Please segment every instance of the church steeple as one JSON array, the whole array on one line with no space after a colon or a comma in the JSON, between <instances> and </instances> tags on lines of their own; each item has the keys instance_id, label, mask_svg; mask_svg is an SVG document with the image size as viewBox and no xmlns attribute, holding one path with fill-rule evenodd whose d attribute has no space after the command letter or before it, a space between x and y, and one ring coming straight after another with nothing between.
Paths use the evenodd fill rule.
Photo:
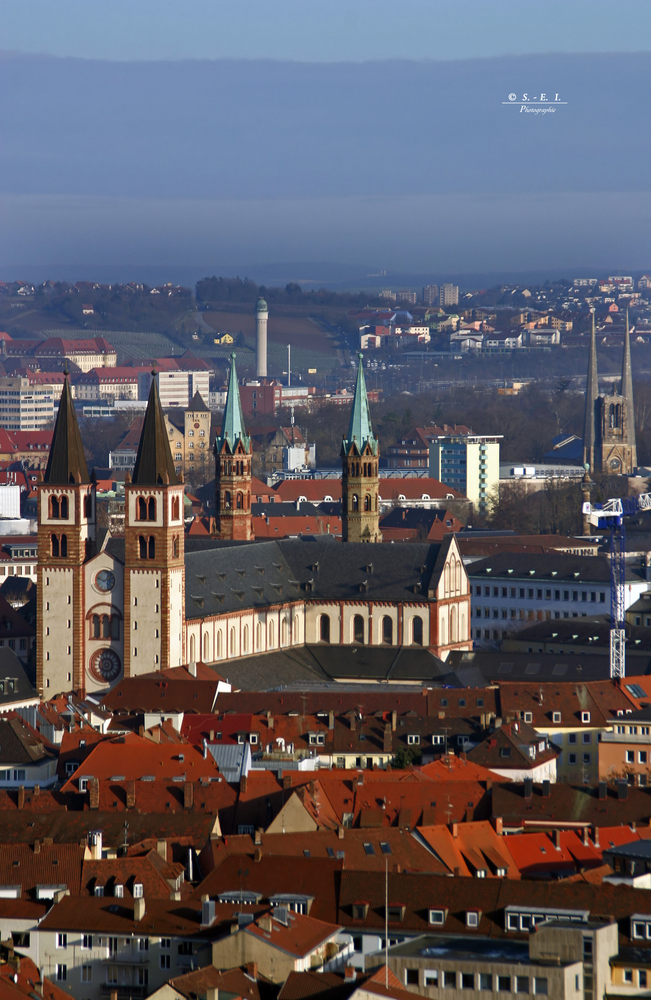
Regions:
<instances>
[{"instance_id":1,"label":"church steeple","mask_svg":"<svg viewBox=\"0 0 651 1000\"><path fill-rule=\"evenodd\" d=\"M174 485L178 482L159 396L156 378L153 376L137 455L132 477L132 483L139 486Z\"/></svg>"},{"instance_id":2,"label":"church steeple","mask_svg":"<svg viewBox=\"0 0 651 1000\"><path fill-rule=\"evenodd\" d=\"M595 315L592 311L592 323L585 403L583 438L584 462L588 465L593 472L600 460L595 452L597 441L597 432L598 378L595 325Z\"/></svg>"},{"instance_id":3,"label":"church steeple","mask_svg":"<svg viewBox=\"0 0 651 1000\"><path fill-rule=\"evenodd\" d=\"M626 408L628 420L628 443L630 447L636 451L636 443L634 413L633 383L630 344L629 316L627 308L625 331L621 386L621 395L626 401Z\"/></svg>"},{"instance_id":4,"label":"church steeple","mask_svg":"<svg viewBox=\"0 0 651 1000\"><path fill-rule=\"evenodd\" d=\"M343 438L341 451L342 465L342 541L347 542L378 542L382 540L379 528L379 443L373 432L363 368L363 356L360 351L354 398L347 437Z\"/></svg>"},{"instance_id":5,"label":"church steeple","mask_svg":"<svg viewBox=\"0 0 651 1000\"><path fill-rule=\"evenodd\" d=\"M89 484L90 480L78 423L72 399L68 376L66 374L46 470L43 483L54 485Z\"/></svg>"},{"instance_id":6,"label":"church steeple","mask_svg":"<svg viewBox=\"0 0 651 1000\"><path fill-rule=\"evenodd\" d=\"M216 530L218 537L226 539L249 540L253 538L253 530L251 510L251 460L252 451L251 438L246 433L235 364L236 356L234 352L231 356L230 378L221 430L215 441L216 473L215 477L216 497Z\"/></svg>"}]
</instances>

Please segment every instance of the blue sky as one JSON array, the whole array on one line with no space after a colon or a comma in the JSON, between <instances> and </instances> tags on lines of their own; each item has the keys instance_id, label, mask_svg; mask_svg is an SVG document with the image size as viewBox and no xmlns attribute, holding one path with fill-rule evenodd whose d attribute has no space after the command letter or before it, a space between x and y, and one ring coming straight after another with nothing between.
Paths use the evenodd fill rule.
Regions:
<instances>
[{"instance_id":1,"label":"blue sky","mask_svg":"<svg viewBox=\"0 0 651 1000\"><path fill-rule=\"evenodd\" d=\"M486 271L651 268L648 97L651 81L651 5L648 0L538 0L228 0L19 0L1 0L0 91L5 109L0 157L0 279L28 275L26 268L89 268L105 266L161 267L160 280L173 277L173 268L196 266L198 273L293 261L291 277L320 279L315 262L432 275ZM534 116L507 102L509 93L535 95L544 91L568 102L547 116Z\"/></svg>"},{"instance_id":2,"label":"blue sky","mask_svg":"<svg viewBox=\"0 0 651 1000\"><path fill-rule=\"evenodd\" d=\"M166 59L266 58L329 62L380 59L471 59L514 54L649 51L651 47L651 17L648 0L501 0L28 0L1 0L3 50L114 60Z\"/></svg>"}]
</instances>

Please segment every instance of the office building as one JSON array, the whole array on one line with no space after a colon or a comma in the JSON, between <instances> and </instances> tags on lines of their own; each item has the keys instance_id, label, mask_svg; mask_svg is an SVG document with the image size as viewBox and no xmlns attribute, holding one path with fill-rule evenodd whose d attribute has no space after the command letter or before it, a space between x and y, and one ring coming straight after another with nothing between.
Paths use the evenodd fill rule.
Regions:
<instances>
[{"instance_id":1,"label":"office building","mask_svg":"<svg viewBox=\"0 0 651 1000\"><path fill-rule=\"evenodd\" d=\"M441 436L431 441L429 451L429 464L430 476L453 488L466 496L481 511L486 511L491 501L491 494L499 485L500 463L499 455L501 435L481 436L467 434L461 435Z\"/></svg>"},{"instance_id":2,"label":"office building","mask_svg":"<svg viewBox=\"0 0 651 1000\"><path fill-rule=\"evenodd\" d=\"M448 306L453 306L458 304L459 300L459 287L450 283L445 283L440 286L439 299L440 306L444 308Z\"/></svg>"}]
</instances>

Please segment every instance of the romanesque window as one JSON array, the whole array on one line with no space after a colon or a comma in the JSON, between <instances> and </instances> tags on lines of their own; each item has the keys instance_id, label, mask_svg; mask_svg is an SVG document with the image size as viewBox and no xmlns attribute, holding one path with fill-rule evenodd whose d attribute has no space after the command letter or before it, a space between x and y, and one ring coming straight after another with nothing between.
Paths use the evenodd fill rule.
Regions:
<instances>
[{"instance_id":1,"label":"romanesque window","mask_svg":"<svg viewBox=\"0 0 651 1000\"><path fill-rule=\"evenodd\" d=\"M383 616L382 621L382 642L386 644L393 644L393 619L389 616Z\"/></svg>"},{"instance_id":2,"label":"romanesque window","mask_svg":"<svg viewBox=\"0 0 651 1000\"><path fill-rule=\"evenodd\" d=\"M298 615L295 615L293 619L293 642L298 644L299 638L299 620Z\"/></svg>"},{"instance_id":3,"label":"romanesque window","mask_svg":"<svg viewBox=\"0 0 651 1000\"><path fill-rule=\"evenodd\" d=\"M148 558L151 560L155 558L155 540L154 536L150 536L148 542Z\"/></svg>"},{"instance_id":4,"label":"romanesque window","mask_svg":"<svg viewBox=\"0 0 651 1000\"><path fill-rule=\"evenodd\" d=\"M190 662L196 662L196 643L195 636L191 634L190 639Z\"/></svg>"},{"instance_id":5,"label":"romanesque window","mask_svg":"<svg viewBox=\"0 0 651 1000\"><path fill-rule=\"evenodd\" d=\"M242 647L242 653L249 653L249 627L246 623L243 628Z\"/></svg>"},{"instance_id":6,"label":"romanesque window","mask_svg":"<svg viewBox=\"0 0 651 1000\"><path fill-rule=\"evenodd\" d=\"M179 554L179 535L174 535L172 542L172 554L174 558L178 558Z\"/></svg>"},{"instance_id":7,"label":"romanesque window","mask_svg":"<svg viewBox=\"0 0 651 1000\"><path fill-rule=\"evenodd\" d=\"M284 616L281 621L281 646L287 645L287 620Z\"/></svg>"},{"instance_id":8,"label":"romanesque window","mask_svg":"<svg viewBox=\"0 0 651 1000\"><path fill-rule=\"evenodd\" d=\"M236 508L241 510L242 508L243 510L243 496L242 492L238 492L236 496Z\"/></svg>"},{"instance_id":9,"label":"romanesque window","mask_svg":"<svg viewBox=\"0 0 651 1000\"><path fill-rule=\"evenodd\" d=\"M52 533L51 538L51 555L54 557L59 557L60 553L60 545L58 536Z\"/></svg>"},{"instance_id":10,"label":"romanesque window","mask_svg":"<svg viewBox=\"0 0 651 1000\"><path fill-rule=\"evenodd\" d=\"M275 624L273 620L270 620L268 627L268 644L269 648L274 648L275 644Z\"/></svg>"},{"instance_id":11,"label":"romanesque window","mask_svg":"<svg viewBox=\"0 0 651 1000\"><path fill-rule=\"evenodd\" d=\"M356 512L359 510L359 498L357 494L353 494L351 504L352 510Z\"/></svg>"},{"instance_id":12,"label":"romanesque window","mask_svg":"<svg viewBox=\"0 0 651 1000\"><path fill-rule=\"evenodd\" d=\"M148 537L141 535L139 538L139 555L141 559L155 559L155 539L153 535Z\"/></svg>"},{"instance_id":13,"label":"romanesque window","mask_svg":"<svg viewBox=\"0 0 651 1000\"><path fill-rule=\"evenodd\" d=\"M85 495L84 500L83 509L84 517L88 519L92 517L92 497L89 495Z\"/></svg>"},{"instance_id":14,"label":"romanesque window","mask_svg":"<svg viewBox=\"0 0 651 1000\"><path fill-rule=\"evenodd\" d=\"M415 616L412 620L412 644L423 646L423 619L419 616Z\"/></svg>"},{"instance_id":15,"label":"romanesque window","mask_svg":"<svg viewBox=\"0 0 651 1000\"><path fill-rule=\"evenodd\" d=\"M230 491L224 491L224 509L229 510L231 507L231 496Z\"/></svg>"},{"instance_id":16,"label":"romanesque window","mask_svg":"<svg viewBox=\"0 0 651 1000\"><path fill-rule=\"evenodd\" d=\"M221 658L223 655L223 640L221 628L217 633L217 659Z\"/></svg>"},{"instance_id":17,"label":"romanesque window","mask_svg":"<svg viewBox=\"0 0 651 1000\"><path fill-rule=\"evenodd\" d=\"M235 628L231 626L229 637L229 649L230 655L235 655L236 647L236 637Z\"/></svg>"},{"instance_id":18,"label":"romanesque window","mask_svg":"<svg viewBox=\"0 0 651 1000\"><path fill-rule=\"evenodd\" d=\"M118 615L98 614L93 614L90 619L90 638L95 639L120 639L120 619Z\"/></svg>"},{"instance_id":19,"label":"romanesque window","mask_svg":"<svg viewBox=\"0 0 651 1000\"><path fill-rule=\"evenodd\" d=\"M368 512L372 510L372 503L370 494L366 494L364 500L364 510Z\"/></svg>"},{"instance_id":20,"label":"romanesque window","mask_svg":"<svg viewBox=\"0 0 651 1000\"><path fill-rule=\"evenodd\" d=\"M352 624L353 628L353 642L357 643L364 644L365 638L364 618L360 615L354 615Z\"/></svg>"},{"instance_id":21,"label":"romanesque window","mask_svg":"<svg viewBox=\"0 0 651 1000\"><path fill-rule=\"evenodd\" d=\"M319 624L320 632L320 641L326 643L330 643L330 616L326 614L321 614Z\"/></svg>"},{"instance_id":22,"label":"romanesque window","mask_svg":"<svg viewBox=\"0 0 651 1000\"><path fill-rule=\"evenodd\" d=\"M458 643L458 614L457 605L452 605L450 613L450 643Z\"/></svg>"},{"instance_id":23,"label":"romanesque window","mask_svg":"<svg viewBox=\"0 0 651 1000\"><path fill-rule=\"evenodd\" d=\"M263 639L264 635L263 630L263 626L261 622L258 622L256 628L256 649L261 650L263 646Z\"/></svg>"},{"instance_id":24,"label":"romanesque window","mask_svg":"<svg viewBox=\"0 0 651 1000\"><path fill-rule=\"evenodd\" d=\"M50 519L67 519L69 510L68 497L66 496L59 497L51 496L49 506L50 508L49 513Z\"/></svg>"},{"instance_id":25,"label":"romanesque window","mask_svg":"<svg viewBox=\"0 0 651 1000\"><path fill-rule=\"evenodd\" d=\"M208 662L210 658L209 641L209 633L205 631L203 638L203 661Z\"/></svg>"},{"instance_id":26,"label":"romanesque window","mask_svg":"<svg viewBox=\"0 0 651 1000\"><path fill-rule=\"evenodd\" d=\"M67 557L67 534L61 534L60 539L60 553L61 557Z\"/></svg>"},{"instance_id":27,"label":"romanesque window","mask_svg":"<svg viewBox=\"0 0 651 1000\"><path fill-rule=\"evenodd\" d=\"M180 506L179 497L172 497L172 520L178 520L180 516Z\"/></svg>"}]
</instances>

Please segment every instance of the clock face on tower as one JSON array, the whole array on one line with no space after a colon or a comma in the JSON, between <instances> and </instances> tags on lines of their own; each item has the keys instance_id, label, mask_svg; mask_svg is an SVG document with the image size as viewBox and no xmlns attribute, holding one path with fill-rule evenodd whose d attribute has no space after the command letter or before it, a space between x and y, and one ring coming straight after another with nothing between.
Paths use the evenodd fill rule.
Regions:
<instances>
[{"instance_id":1,"label":"clock face on tower","mask_svg":"<svg viewBox=\"0 0 651 1000\"><path fill-rule=\"evenodd\" d=\"M115 575L110 571L105 569L99 571L96 576L94 581L96 588L102 592L109 592L115 587Z\"/></svg>"}]
</instances>

